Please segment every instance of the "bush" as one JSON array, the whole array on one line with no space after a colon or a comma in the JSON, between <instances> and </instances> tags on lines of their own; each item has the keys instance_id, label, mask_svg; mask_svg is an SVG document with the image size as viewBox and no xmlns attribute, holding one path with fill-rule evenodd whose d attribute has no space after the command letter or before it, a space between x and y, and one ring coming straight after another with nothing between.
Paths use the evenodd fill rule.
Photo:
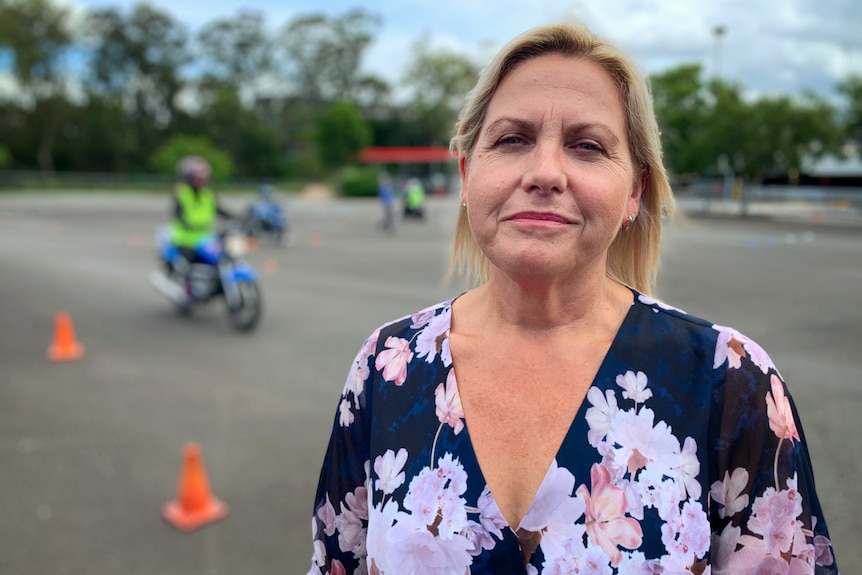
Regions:
<instances>
[{"instance_id":1,"label":"bush","mask_svg":"<svg viewBox=\"0 0 862 575\"><path fill-rule=\"evenodd\" d=\"M349 197L372 197L377 195L378 191L378 172L377 168L369 167L348 167L343 170L340 177L340 187L342 195Z\"/></svg>"},{"instance_id":2,"label":"bush","mask_svg":"<svg viewBox=\"0 0 862 575\"><path fill-rule=\"evenodd\" d=\"M0 145L0 168L6 168L12 164L12 157L10 151L4 146Z\"/></svg>"}]
</instances>

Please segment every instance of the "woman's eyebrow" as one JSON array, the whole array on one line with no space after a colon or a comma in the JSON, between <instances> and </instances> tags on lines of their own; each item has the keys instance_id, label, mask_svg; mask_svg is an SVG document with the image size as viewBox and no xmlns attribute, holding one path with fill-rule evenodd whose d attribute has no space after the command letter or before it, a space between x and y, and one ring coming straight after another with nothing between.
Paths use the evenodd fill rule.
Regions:
<instances>
[{"instance_id":1,"label":"woman's eyebrow","mask_svg":"<svg viewBox=\"0 0 862 575\"><path fill-rule=\"evenodd\" d=\"M620 139L612 129L606 125L601 123L579 123L568 127L566 130L566 136L571 137L585 133L597 132L611 145L620 145Z\"/></svg>"},{"instance_id":2,"label":"woman's eyebrow","mask_svg":"<svg viewBox=\"0 0 862 575\"><path fill-rule=\"evenodd\" d=\"M534 122L520 118L510 117L501 117L488 124L486 131L489 131L504 128L506 129L513 128L524 130L532 130L535 126Z\"/></svg>"}]
</instances>

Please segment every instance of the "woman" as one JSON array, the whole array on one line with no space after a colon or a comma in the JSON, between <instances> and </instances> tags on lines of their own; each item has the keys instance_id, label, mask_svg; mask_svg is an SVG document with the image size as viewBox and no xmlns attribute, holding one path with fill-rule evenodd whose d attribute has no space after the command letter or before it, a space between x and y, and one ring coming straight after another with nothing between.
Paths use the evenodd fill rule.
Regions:
<instances>
[{"instance_id":1,"label":"woman","mask_svg":"<svg viewBox=\"0 0 862 575\"><path fill-rule=\"evenodd\" d=\"M673 208L648 89L631 62L617 50L580 27L550 26L529 31L506 46L484 72L460 116L451 148L458 154L463 186L453 265L475 277L480 285L458 297L381 327L365 342L348 376L322 472L314 511L312 573L708 573L838 573L796 413L776 368L758 345L738 332L688 315L648 297L657 266L662 216Z\"/></svg>"}]
</instances>

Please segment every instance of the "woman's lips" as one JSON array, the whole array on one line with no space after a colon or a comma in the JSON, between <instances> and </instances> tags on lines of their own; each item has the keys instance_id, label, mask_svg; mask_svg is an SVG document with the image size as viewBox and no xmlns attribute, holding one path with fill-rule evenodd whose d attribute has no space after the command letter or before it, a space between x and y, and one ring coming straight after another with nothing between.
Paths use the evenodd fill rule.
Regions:
<instances>
[{"instance_id":1,"label":"woman's lips","mask_svg":"<svg viewBox=\"0 0 862 575\"><path fill-rule=\"evenodd\" d=\"M520 221L526 220L537 221L544 221L565 224L572 223L569 219L556 213L542 212L519 212L507 218L507 220Z\"/></svg>"}]
</instances>

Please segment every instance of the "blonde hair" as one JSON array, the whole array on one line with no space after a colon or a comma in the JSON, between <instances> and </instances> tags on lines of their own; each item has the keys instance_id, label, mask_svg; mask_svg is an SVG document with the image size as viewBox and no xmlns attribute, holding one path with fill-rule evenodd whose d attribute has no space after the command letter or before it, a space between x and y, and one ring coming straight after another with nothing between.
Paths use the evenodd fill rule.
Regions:
<instances>
[{"instance_id":1,"label":"blonde hair","mask_svg":"<svg viewBox=\"0 0 862 575\"><path fill-rule=\"evenodd\" d=\"M449 150L468 161L475 148L490 102L503 79L523 62L548 54L557 54L598 64L609 74L617 87L626 116L626 127L635 178L643 178L644 186L638 216L628 230L618 233L608 250L607 269L608 276L645 294L651 294L657 274L663 217L671 215L674 210L671 188L662 162L660 136L648 86L633 61L618 49L581 26L567 25L548 25L529 30L507 43L482 72L475 87L471 90L460 113ZM489 276L490 265L473 238L465 210L461 210L456 228L450 270L465 273L472 281L485 282Z\"/></svg>"}]
</instances>

